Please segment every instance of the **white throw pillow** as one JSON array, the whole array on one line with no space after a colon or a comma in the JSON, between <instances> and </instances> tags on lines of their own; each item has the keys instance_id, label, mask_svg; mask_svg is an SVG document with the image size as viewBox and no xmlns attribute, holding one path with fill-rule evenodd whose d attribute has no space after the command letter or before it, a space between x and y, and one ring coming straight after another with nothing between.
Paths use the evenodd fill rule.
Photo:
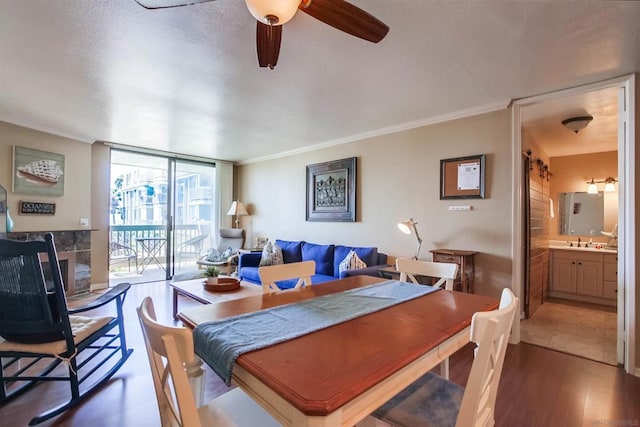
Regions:
<instances>
[{"instance_id":1,"label":"white throw pillow","mask_svg":"<svg viewBox=\"0 0 640 427\"><path fill-rule=\"evenodd\" d=\"M228 247L225 251L221 252L220 252L215 248L211 248L209 252L206 257L206 261L213 262L221 262L225 261L232 255L233 251L232 247Z\"/></svg>"},{"instance_id":2,"label":"white throw pillow","mask_svg":"<svg viewBox=\"0 0 640 427\"><path fill-rule=\"evenodd\" d=\"M271 254L273 250L273 246L271 242L267 242L264 248L263 249L260 261L259 266L267 266L272 265L272 263Z\"/></svg>"},{"instance_id":3,"label":"white throw pillow","mask_svg":"<svg viewBox=\"0 0 640 427\"><path fill-rule=\"evenodd\" d=\"M271 256L272 261L272 265L277 265L282 264L284 263L282 250L281 249L277 244L273 244L273 250Z\"/></svg>"},{"instance_id":4,"label":"white throw pillow","mask_svg":"<svg viewBox=\"0 0 640 427\"><path fill-rule=\"evenodd\" d=\"M270 243L272 242L267 242L263 250L259 266L267 266L274 265L283 264L283 256L281 248L275 244Z\"/></svg>"},{"instance_id":5,"label":"white throw pillow","mask_svg":"<svg viewBox=\"0 0 640 427\"><path fill-rule=\"evenodd\" d=\"M339 267L339 272L341 273L347 270L360 269L367 267L366 263L360 259L354 250L351 250L345 258L340 262Z\"/></svg>"}]
</instances>

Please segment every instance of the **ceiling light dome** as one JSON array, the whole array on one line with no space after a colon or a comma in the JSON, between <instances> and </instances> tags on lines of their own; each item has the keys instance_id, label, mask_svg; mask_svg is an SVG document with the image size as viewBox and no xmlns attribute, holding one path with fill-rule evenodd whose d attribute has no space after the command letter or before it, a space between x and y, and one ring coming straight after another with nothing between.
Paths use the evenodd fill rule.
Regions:
<instances>
[{"instance_id":1,"label":"ceiling light dome","mask_svg":"<svg viewBox=\"0 0 640 427\"><path fill-rule=\"evenodd\" d=\"M295 14L300 3L300 0L245 0L247 7L252 15L259 21L268 25L281 25L289 21Z\"/></svg>"},{"instance_id":2,"label":"ceiling light dome","mask_svg":"<svg viewBox=\"0 0 640 427\"><path fill-rule=\"evenodd\" d=\"M565 127L577 133L584 128L593 120L593 116L589 115L584 115L586 116L581 116L569 118L566 119L561 122Z\"/></svg>"}]
</instances>

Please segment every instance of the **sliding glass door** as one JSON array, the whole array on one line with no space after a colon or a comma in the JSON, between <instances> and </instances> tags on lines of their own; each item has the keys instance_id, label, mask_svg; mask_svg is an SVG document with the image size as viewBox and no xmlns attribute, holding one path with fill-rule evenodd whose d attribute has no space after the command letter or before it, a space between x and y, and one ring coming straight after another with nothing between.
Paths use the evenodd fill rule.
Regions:
<instances>
[{"instance_id":1,"label":"sliding glass door","mask_svg":"<svg viewBox=\"0 0 640 427\"><path fill-rule=\"evenodd\" d=\"M173 177L174 189L172 201L173 209L173 267L174 274L186 272L197 269L196 261L209 250L214 240L214 209L215 169L210 165L177 160L173 164Z\"/></svg>"},{"instance_id":2,"label":"sliding glass door","mask_svg":"<svg viewBox=\"0 0 640 427\"><path fill-rule=\"evenodd\" d=\"M116 150L112 150L111 163L110 249L109 253L110 285L123 282L138 283L169 279L178 272L197 269L196 260L210 248L214 211L212 207L215 184L215 169L213 164L189 162L166 157Z\"/></svg>"}]
</instances>

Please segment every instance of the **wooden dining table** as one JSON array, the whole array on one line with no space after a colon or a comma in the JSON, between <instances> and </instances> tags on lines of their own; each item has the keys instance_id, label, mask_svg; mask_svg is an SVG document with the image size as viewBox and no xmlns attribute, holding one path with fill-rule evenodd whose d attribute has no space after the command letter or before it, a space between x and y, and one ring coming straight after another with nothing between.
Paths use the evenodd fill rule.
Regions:
<instances>
[{"instance_id":1,"label":"wooden dining table","mask_svg":"<svg viewBox=\"0 0 640 427\"><path fill-rule=\"evenodd\" d=\"M411 383L468 343L471 318L475 312L497 309L498 300L490 297L443 290L435 292L296 338L239 356L233 368L233 382L260 404L280 423L287 426L353 426ZM270 293L207 305L188 308L178 314L178 318L186 325L193 328L202 323L269 308L382 282L386 279L367 276L355 276L308 287L276 293Z\"/></svg>"}]
</instances>

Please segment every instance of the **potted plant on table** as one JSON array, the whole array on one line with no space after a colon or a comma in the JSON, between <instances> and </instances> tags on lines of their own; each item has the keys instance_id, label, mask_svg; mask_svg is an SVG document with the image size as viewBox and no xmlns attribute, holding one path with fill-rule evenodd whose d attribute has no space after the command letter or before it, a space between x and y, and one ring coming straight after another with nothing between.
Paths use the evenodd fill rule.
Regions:
<instances>
[{"instance_id":1,"label":"potted plant on table","mask_svg":"<svg viewBox=\"0 0 640 427\"><path fill-rule=\"evenodd\" d=\"M218 277L220 273L220 270L215 266L208 266L205 271L204 274L207 279L206 280L206 281L208 285L213 285L218 284Z\"/></svg>"}]
</instances>

